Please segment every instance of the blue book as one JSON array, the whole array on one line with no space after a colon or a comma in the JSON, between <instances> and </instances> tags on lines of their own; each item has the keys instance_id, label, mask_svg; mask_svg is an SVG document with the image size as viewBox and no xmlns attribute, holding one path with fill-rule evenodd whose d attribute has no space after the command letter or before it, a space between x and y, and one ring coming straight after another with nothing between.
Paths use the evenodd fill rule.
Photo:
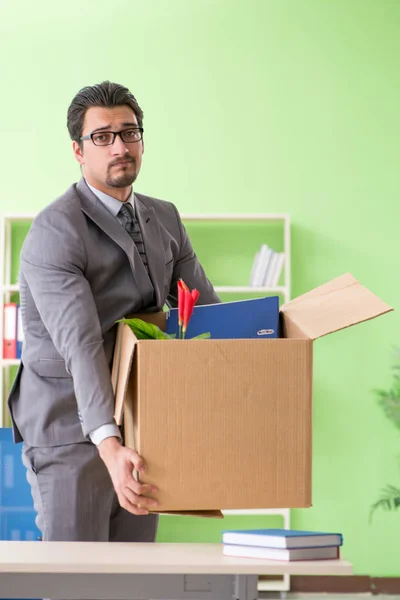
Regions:
<instances>
[{"instance_id":1,"label":"blue book","mask_svg":"<svg viewBox=\"0 0 400 600\"><path fill-rule=\"evenodd\" d=\"M342 534L325 532L282 529L253 529L251 530L237 530L223 531L222 540L223 544L231 544L249 546L273 548L302 548L336 546L340 546L344 543Z\"/></svg>"},{"instance_id":2,"label":"blue book","mask_svg":"<svg viewBox=\"0 0 400 600\"><path fill-rule=\"evenodd\" d=\"M212 339L231 339L250 338L261 339L278 337L279 315L279 296L269 296L267 297L204 305L195 305L186 333L186 339L192 338L200 334L209 332ZM167 315L166 332L178 336L178 308L172 308Z\"/></svg>"},{"instance_id":3,"label":"blue book","mask_svg":"<svg viewBox=\"0 0 400 600\"><path fill-rule=\"evenodd\" d=\"M20 444L13 444L12 428L0 428L0 540L21 540L36 541L41 535L35 521L36 515L30 488L26 476L26 469L22 462L21 453L22 449Z\"/></svg>"}]
</instances>

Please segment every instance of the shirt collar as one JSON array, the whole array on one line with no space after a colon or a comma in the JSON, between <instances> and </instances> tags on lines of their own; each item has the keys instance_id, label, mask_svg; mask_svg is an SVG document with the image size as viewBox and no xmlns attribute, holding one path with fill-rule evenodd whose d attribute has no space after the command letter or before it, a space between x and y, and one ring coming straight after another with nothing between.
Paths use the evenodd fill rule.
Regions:
<instances>
[{"instance_id":1,"label":"shirt collar","mask_svg":"<svg viewBox=\"0 0 400 600\"><path fill-rule=\"evenodd\" d=\"M124 203L113 197L97 189L92 186L86 181L87 185L112 215L116 217L118 214L122 204L126 204L126 202L130 203L134 210L134 195L133 186L129 199Z\"/></svg>"}]
</instances>

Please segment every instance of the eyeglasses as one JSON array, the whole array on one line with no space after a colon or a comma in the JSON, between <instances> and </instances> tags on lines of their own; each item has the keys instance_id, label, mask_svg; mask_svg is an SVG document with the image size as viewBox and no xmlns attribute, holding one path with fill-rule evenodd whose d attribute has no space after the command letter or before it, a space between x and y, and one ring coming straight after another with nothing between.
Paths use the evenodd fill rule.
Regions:
<instances>
[{"instance_id":1,"label":"eyeglasses","mask_svg":"<svg viewBox=\"0 0 400 600\"><path fill-rule=\"evenodd\" d=\"M80 137L80 140L87 140L91 139L94 145L99 146L105 146L112 145L118 135L124 143L135 143L141 140L144 129L141 127L136 128L131 128L123 130L117 132L109 131L101 131L92 133L85 136Z\"/></svg>"}]
</instances>

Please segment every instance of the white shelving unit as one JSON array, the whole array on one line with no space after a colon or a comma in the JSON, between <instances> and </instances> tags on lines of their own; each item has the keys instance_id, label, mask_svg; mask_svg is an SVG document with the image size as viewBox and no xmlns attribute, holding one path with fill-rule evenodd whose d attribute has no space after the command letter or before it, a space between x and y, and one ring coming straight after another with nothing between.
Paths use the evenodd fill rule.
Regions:
<instances>
[{"instance_id":1,"label":"white shelving unit","mask_svg":"<svg viewBox=\"0 0 400 600\"><path fill-rule=\"evenodd\" d=\"M19 214L9 214L2 214L0 217L0 254L1 258L0 263L0 337L1 342L0 357L0 390L1 396L0 419L0 426L4 426L6 419L6 412L5 401L10 382L10 367L19 365L19 359L3 359L3 328L4 324L3 320L4 308L4 304L10 301L11 294L19 291L19 285L11 281L12 259L12 224L15 222L22 222L31 223L35 216L33 213Z\"/></svg>"},{"instance_id":2,"label":"white shelving unit","mask_svg":"<svg viewBox=\"0 0 400 600\"><path fill-rule=\"evenodd\" d=\"M215 286L217 293L251 293L255 292L277 294L282 294L286 302L290 300L291 283L290 272L290 216L286 214L184 214L180 216L184 222L193 221L233 221L245 223L251 221L281 221L283 225L283 250L285 254L284 279L284 285L275 288L267 287L259 287L243 285L235 286ZM0 314L4 315L4 303L10 301L11 294L19 291L19 285L11 280L12 258L11 254L12 240L12 223L17 222L30 222L35 218L35 214L29 213L25 214L3 214L0 218L0 250L3 258L0 262ZM2 401L0 415L0 427L5 424L5 400L10 381L10 367L19 365L19 359L3 359L3 346L1 342L0 377L0 387ZM269 515L282 517L284 529L290 528L290 509L286 508L279 509L224 510L224 515ZM279 580L259 581L258 586L259 591L279 591L284 593L290 589L290 575L286 574ZM3 340L3 318L0 318L0 340ZM268 236L268 230L266 226L266 241Z\"/></svg>"},{"instance_id":3,"label":"white shelving unit","mask_svg":"<svg viewBox=\"0 0 400 600\"><path fill-rule=\"evenodd\" d=\"M284 285L273 288L269 287L260 287L243 285L241 286L221 286L215 285L215 290L219 293L253 293L255 292L260 293L283 294L285 302L290 301L291 287L291 279L290 274L291 270L290 263L290 254L291 250L290 241L290 218L288 214L270 213L253 213L201 214L196 214L182 213L181 217L184 222L197 221L214 221L227 222L231 221L243 223L254 221L263 221L268 222L275 221L279 221L283 223L283 251L285 255L284 276ZM268 230L266 226L266 239L268 236Z\"/></svg>"},{"instance_id":4,"label":"white shelving unit","mask_svg":"<svg viewBox=\"0 0 400 600\"><path fill-rule=\"evenodd\" d=\"M246 222L255 221L262 221L266 222L279 221L283 222L283 251L285 255L284 274L284 285L273 288L269 287L241 286L221 286L215 285L215 290L219 293L251 293L258 292L268 294L282 294L285 302L289 302L291 293L290 260L291 239L290 236L290 218L288 214L270 214L266 213L252 214L248 213L240 214L192 214L182 213L181 217L184 223L192 221L209 222L216 221L225 222L232 221L241 223L245 226ZM283 526L286 530L290 528L290 508L283 508L279 509L222 510L224 515L263 515L281 516L283 520ZM287 592L290 588L290 575L285 574L282 579L276 580L258 581L258 591L279 591L283 593ZM266 226L266 242L268 238L268 229Z\"/></svg>"}]
</instances>

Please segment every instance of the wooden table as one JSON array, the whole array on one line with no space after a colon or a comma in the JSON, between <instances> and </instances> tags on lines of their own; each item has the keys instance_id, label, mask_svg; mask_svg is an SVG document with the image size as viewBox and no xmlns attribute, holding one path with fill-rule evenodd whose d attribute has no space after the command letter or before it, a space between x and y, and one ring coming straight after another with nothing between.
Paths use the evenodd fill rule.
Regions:
<instances>
[{"instance_id":1,"label":"wooden table","mask_svg":"<svg viewBox=\"0 0 400 600\"><path fill-rule=\"evenodd\" d=\"M344 560L293 562L289 563L277 561L228 557L223 556L221 544L173 543L104 543L82 542L20 542L0 541L0 598L56 598L81 600L94 599L126 600L131 599L175 600L254 600L257 596L257 585L258 575L279 575L287 573L293 575L352 575L352 565Z\"/></svg>"}]
</instances>

